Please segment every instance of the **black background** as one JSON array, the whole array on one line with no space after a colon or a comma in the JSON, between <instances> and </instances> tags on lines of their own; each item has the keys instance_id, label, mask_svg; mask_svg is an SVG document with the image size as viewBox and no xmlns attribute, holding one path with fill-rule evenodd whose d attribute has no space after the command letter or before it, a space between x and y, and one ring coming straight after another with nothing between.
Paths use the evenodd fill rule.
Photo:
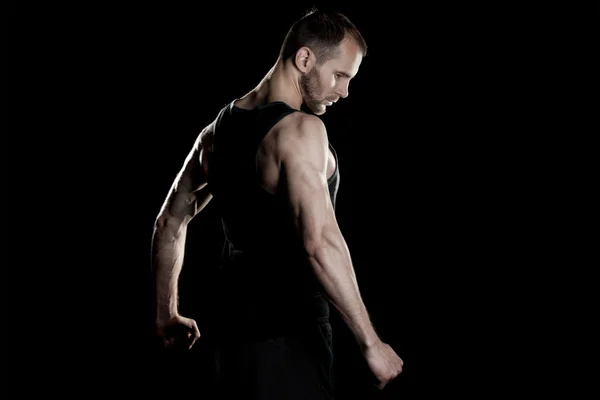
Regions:
<instances>
[{"instance_id":1,"label":"black background","mask_svg":"<svg viewBox=\"0 0 600 400\"><path fill-rule=\"evenodd\" d=\"M545 9L527 10L497 2L484 7L435 4L381 6L368 3L352 6L343 3L334 8L349 16L365 36L370 50L350 88L350 94L322 116L340 160L341 178L337 215L352 254L361 290L378 332L405 359L405 371L385 392L377 393L369 386L359 355L344 326L337 321L335 338L339 399L428 398L429 389L460 397L474 392L480 398L506 391L512 384L533 383L533 392L575 378L566 391L583 390L581 383L598 378L598 196L598 121L597 40L580 53L574 44L598 36L589 22L576 23L573 41L565 39L569 18L545 19ZM273 64L288 26L314 3L247 4L220 3L208 4L110 3L24 6L11 14L9 73L12 130L5 149L9 167L7 219L15 225L8 232L10 336L27 338L22 346L9 341L12 371L24 372L32 381L27 390L64 393L147 394L161 390L201 398L208 366L202 338L189 354L165 357L150 350L148 295L152 225L169 188L196 136L222 106L253 88ZM180 294L182 314L195 318L210 338L212 274L218 265L223 235L211 205L190 224ZM583 119L595 115L592 125Z\"/></svg>"}]
</instances>

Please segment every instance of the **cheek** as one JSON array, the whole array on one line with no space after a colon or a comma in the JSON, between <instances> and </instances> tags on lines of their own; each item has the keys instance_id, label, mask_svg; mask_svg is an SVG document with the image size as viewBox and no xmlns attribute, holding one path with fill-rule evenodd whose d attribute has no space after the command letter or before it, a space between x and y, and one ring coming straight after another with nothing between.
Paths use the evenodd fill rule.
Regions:
<instances>
[{"instance_id":1,"label":"cheek","mask_svg":"<svg viewBox=\"0 0 600 400\"><path fill-rule=\"evenodd\" d=\"M334 76L331 75L333 74L319 74L318 76L319 86L325 91L330 91L334 89L336 84L336 80Z\"/></svg>"},{"instance_id":2,"label":"cheek","mask_svg":"<svg viewBox=\"0 0 600 400\"><path fill-rule=\"evenodd\" d=\"M328 81L328 86L327 84L328 89L333 90L335 87L337 83L335 77L331 77Z\"/></svg>"}]
</instances>

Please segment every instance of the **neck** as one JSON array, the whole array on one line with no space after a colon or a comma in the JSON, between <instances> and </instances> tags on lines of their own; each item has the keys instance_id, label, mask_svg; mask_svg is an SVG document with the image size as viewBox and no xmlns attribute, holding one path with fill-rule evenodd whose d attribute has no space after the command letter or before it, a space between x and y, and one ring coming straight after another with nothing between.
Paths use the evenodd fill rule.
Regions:
<instances>
[{"instance_id":1,"label":"neck","mask_svg":"<svg viewBox=\"0 0 600 400\"><path fill-rule=\"evenodd\" d=\"M256 87L240 99L248 101L251 108L259 105L276 101L281 101L296 109L300 109L303 99L299 81L299 74L292 64L278 59L274 66L267 73Z\"/></svg>"}]
</instances>

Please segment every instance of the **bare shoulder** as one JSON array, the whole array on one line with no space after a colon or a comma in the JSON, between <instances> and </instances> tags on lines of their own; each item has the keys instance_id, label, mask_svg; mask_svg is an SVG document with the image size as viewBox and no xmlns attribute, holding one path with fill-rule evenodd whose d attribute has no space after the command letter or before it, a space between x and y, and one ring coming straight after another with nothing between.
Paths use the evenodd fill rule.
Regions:
<instances>
[{"instance_id":1,"label":"bare shoulder","mask_svg":"<svg viewBox=\"0 0 600 400\"><path fill-rule=\"evenodd\" d=\"M204 127L198 136L198 139L196 145L198 148L198 150L203 150L208 152L212 152L212 149L214 141L214 120L213 122Z\"/></svg>"},{"instance_id":2,"label":"bare shoulder","mask_svg":"<svg viewBox=\"0 0 600 400\"><path fill-rule=\"evenodd\" d=\"M271 193L277 193L280 185L280 177L282 172L309 170L324 171L327 160L327 137L325 127L321 119L315 116L301 112L295 112L286 116L278 122L267 135L263 141L257 154L257 164L262 186Z\"/></svg>"},{"instance_id":3,"label":"bare shoulder","mask_svg":"<svg viewBox=\"0 0 600 400\"><path fill-rule=\"evenodd\" d=\"M291 156L312 153L318 157L326 153L328 140L326 128L322 120L316 116L300 112L296 112L283 119L276 127L277 131L277 150L281 157Z\"/></svg>"},{"instance_id":4,"label":"bare shoulder","mask_svg":"<svg viewBox=\"0 0 600 400\"><path fill-rule=\"evenodd\" d=\"M283 119L277 127L280 132L284 132L286 136L292 139L305 138L307 136L311 137L316 136L326 136L326 128L323 122L319 117L301 112L296 112Z\"/></svg>"}]
</instances>

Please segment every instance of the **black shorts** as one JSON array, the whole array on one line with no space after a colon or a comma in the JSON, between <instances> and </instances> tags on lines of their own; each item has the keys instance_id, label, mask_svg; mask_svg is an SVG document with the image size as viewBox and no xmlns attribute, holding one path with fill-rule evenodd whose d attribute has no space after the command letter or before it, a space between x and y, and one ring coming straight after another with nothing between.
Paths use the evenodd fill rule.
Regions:
<instances>
[{"instance_id":1,"label":"black shorts","mask_svg":"<svg viewBox=\"0 0 600 400\"><path fill-rule=\"evenodd\" d=\"M334 398L332 331L330 321L319 321L312 324L305 329L283 335L251 340L230 338L224 340L216 349L218 391L223 399L232 397L236 399L254 400L330 400Z\"/></svg>"}]
</instances>

